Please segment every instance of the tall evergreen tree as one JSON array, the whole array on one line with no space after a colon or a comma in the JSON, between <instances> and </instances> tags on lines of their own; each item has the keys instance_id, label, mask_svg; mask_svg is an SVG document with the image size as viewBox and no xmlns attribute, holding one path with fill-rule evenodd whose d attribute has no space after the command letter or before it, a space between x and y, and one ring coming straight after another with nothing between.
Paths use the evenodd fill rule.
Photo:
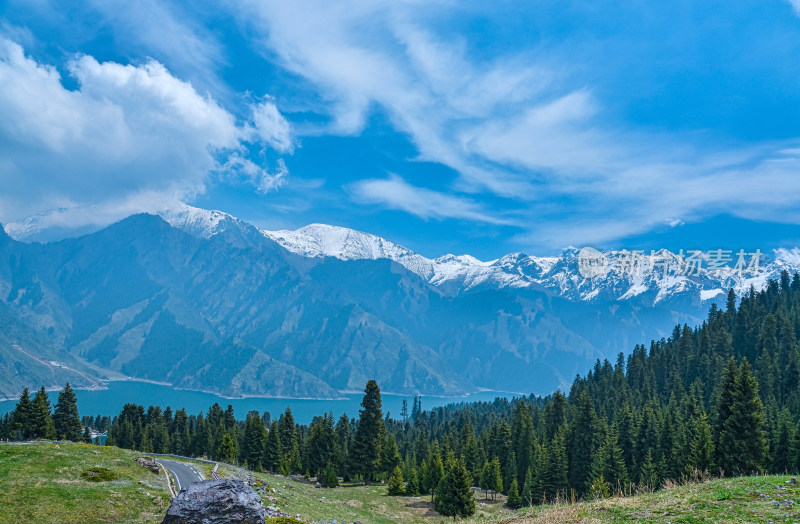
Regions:
<instances>
[{"instance_id":1,"label":"tall evergreen tree","mask_svg":"<svg viewBox=\"0 0 800 524\"><path fill-rule=\"evenodd\" d=\"M397 496L405 494L405 481L400 467L398 464L393 470L388 482L387 494L391 496Z\"/></svg>"},{"instance_id":2,"label":"tall evergreen tree","mask_svg":"<svg viewBox=\"0 0 800 524\"><path fill-rule=\"evenodd\" d=\"M521 507L522 503L522 499L519 493L518 484L516 476L512 481L510 486L508 490L507 505L513 509Z\"/></svg>"},{"instance_id":3,"label":"tall evergreen tree","mask_svg":"<svg viewBox=\"0 0 800 524\"><path fill-rule=\"evenodd\" d=\"M282 444L277 420L273 420L271 424L270 429L267 435L262 463L263 467L272 473L279 469L283 461Z\"/></svg>"},{"instance_id":4,"label":"tall evergreen tree","mask_svg":"<svg viewBox=\"0 0 800 524\"><path fill-rule=\"evenodd\" d=\"M50 439L55 439L55 428L52 417L50 407L50 403L44 385L35 395L31 404L31 429L33 438Z\"/></svg>"},{"instance_id":5,"label":"tall evergreen tree","mask_svg":"<svg viewBox=\"0 0 800 524\"><path fill-rule=\"evenodd\" d=\"M709 472L714 470L714 459L715 451L714 444L711 432L712 430L705 413L701 413L696 419L694 423L693 436L690 447L688 466L691 470L696 470L700 472Z\"/></svg>"},{"instance_id":6,"label":"tall evergreen tree","mask_svg":"<svg viewBox=\"0 0 800 524\"><path fill-rule=\"evenodd\" d=\"M262 459L264 454L267 437L267 431L264 425L263 419L256 413L249 413L246 420L242 453L242 457L247 463L249 468L253 470L260 471L262 467Z\"/></svg>"},{"instance_id":7,"label":"tall evergreen tree","mask_svg":"<svg viewBox=\"0 0 800 524\"><path fill-rule=\"evenodd\" d=\"M23 391L13 413L13 425L15 433L19 433L19 438L26 439L30 438L34 434L33 417L33 408L29 390L26 386Z\"/></svg>"},{"instance_id":8,"label":"tall evergreen tree","mask_svg":"<svg viewBox=\"0 0 800 524\"><path fill-rule=\"evenodd\" d=\"M353 468L360 474L367 485L379 470L383 435L385 431L381 406L381 399L380 390L375 380L368 380L365 389L365 394L362 400L359 421L351 451Z\"/></svg>"},{"instance_id":9,"label":"tall evergreen tree","mask_svg":"<svg viewBox=\"0 0 800 524\"><path fill-rule=\"evenodd\" d=\"M77 406L77 399L75 393L68 382L64 388L58 395L53 417L55 428L56 437L61 440L67 440L77 442L82 439L82 427Z\"/></svg>"},{"instance_id":10,"label":"tall evergreen tree","mask_svg":"<svg viewBox=\"0 0 800 524\"><path fill-rule=\"evenodd\" d=\"M444 516L457 517L468 517L474 514L476 510L476 502L471 490L472 479L462 459L450 460L444 476L440 481L436 491L435 507L437 512Z\"/></svg>"},{"instance_id":11,"label":"tall evergreen tree","mask_svg":"<svg viewBox=\"0 0 800 524\"><path fill-rule=\"evenodd\" d=\"M728 474L749 474L761 471L766 457L767 445L766 435L764 430L765 424L762 402L758 395L758 385L747 360L744 359L738 370L731 395L732 402L730 409L730 414L724 422L719 444L720 468Z\"/></svg>"},{"instance_id":12,"label":"tall evergreen tree","mask_svg":"<svg viewBox=\"0 0 800 524\"><path fill-rule=\"evenodd\" d=\"M591 479L593 458L597 447L597 417L588 392L584 390L581 394L576 409L575 421L572 430L570 456L570 483L579 494L587 494Z\"/></svg>"}]
</instances>

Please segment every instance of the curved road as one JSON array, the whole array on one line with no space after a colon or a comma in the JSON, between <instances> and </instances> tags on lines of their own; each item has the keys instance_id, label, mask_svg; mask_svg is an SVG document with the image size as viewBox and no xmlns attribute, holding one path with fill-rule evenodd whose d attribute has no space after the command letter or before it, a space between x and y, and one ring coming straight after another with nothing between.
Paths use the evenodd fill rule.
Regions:
<instances>
[{"instance_id":1,"label":"curved road","mask_svg":"<svg viewBox=\"0 0 800 524\"><path fill-rule=\"evenodd\" d=\"M203 480L203 477L195 467L189 464L172 460L162 459L159 458L155 460L171 473L175 479L178 491L188 486L189 484Z\"/></svg>"}]
</instances>

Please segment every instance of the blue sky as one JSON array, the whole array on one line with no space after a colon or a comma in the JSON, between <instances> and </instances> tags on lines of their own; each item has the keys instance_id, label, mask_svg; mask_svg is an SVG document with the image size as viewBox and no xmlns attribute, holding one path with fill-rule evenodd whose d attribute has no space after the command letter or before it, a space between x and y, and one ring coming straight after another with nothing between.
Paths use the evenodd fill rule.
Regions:
<instances>
[{"instance_id":1,"label":"blue sky","mask_svg":"<svg viewBox=\"0 0 800 524\"><path fill-rule=\"evenodd\" d=\"M512 251L550 255L569 245L643 249L790 247L800 244L800 2L781 0L754 2L563 2L414 2L178 2L97 0L64 4L40 0L0 2L0 221L7 222L52 209L63 209L54 219L66 224L107 223L137 211L157 210L180 201L225 211L269 229L294 228L317 221L377 233L431 257L453 251L490 259Z\"/></svg>"}]
</instances>

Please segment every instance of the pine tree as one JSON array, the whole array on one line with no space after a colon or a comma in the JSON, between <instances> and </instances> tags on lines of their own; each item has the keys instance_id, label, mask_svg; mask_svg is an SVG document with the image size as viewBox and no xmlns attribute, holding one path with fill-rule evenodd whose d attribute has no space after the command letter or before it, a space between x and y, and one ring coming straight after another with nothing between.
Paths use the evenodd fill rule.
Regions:
<instances>
[{"instance_id":1,"label":"pine tree","mask_svg":"<svg viewBox=\"0 0 800 524\"><path fill-rule=\"evenodd\" d=\"M337 469L333 463L328 463L324 471L323 475L323 479L322 486L326 488L335 488L339 486L339 483L337 475Z\"/></svg>"},{"instance_id":2,"label":"pine tree","mask_svg":"<svg viewBox=\"0 0 800 524\"><path fill-rule=\"evenodd\" d=\"M535 493L534 478L531 468L529 467L527 471L525 476L522 490L520 494L524 504L529 505L533 505Z\"/></svg>"},{"instance_id":3,"label":"pine tree","mask_svg":"<svg viewBox=\"0 0 800 524\"><path fill-rule=\"evenodd\" d=\"M412 466L409 474L407 483L405 489L405 494L408 496L420 496L420 484L418 470Z\"/></svg>"},{"instance_id":4,"label":"pine tree","mask_svg":"<svg viewBox=\"0 0 800 524\"><path fill-rule=\"evenodd\" d=\"M486 460L482 469L480 478L479 487L484 490L485 494L485 499L488 499L488 494L489 490L493 489L493 482L491 468L490 463Z\"/></svg>"},{"instance_id":5,"label":"pine tree","mask_svg":"<svg viewBox=\"0 0 800 524\"><path fill-rule=\"evenodd\" d=\"M593 481L602 477L612 491L623 491L630 481L623 457L622 452L617 443L617 436L615 428L607 433L603 443L595 455L592 467L592 473Z\"/></svg>"},{"instance_id":6,"label":"pine tree","mask_svg":"<svg viewBox=\"0 0 800 524\"><path fill-rule=\"evenodd\" d=\"M499 458L495 457L490 463L490 488L493 492L493 500L497 499L495 494L503 492L503 481L501 471L501 467Z\"/></svg>"},{"instance_id":7,"label":"pine tree","mask_svg":"<svg viewBox=\"0 0 800 524\"><path fill-rule=\"evenodd\" d=\"M429 461L425 464L424 475L422 481L422 486L426 493L430 493L432 503L434 500L434 494L441 480L444 476L444 466L439 449L438 442L434 441L429 457Z\"/></svg>"},{"instance_id":8,"label":"pine tree","mask_svg":"<svg viewBox=\"0 0 800 524\"><path fill-rule=\"evenodd\" d=\"M602 475L598 476L600 477L595 478L592 482L590 486L588 495L591 500L596 500L608 498L611 496L610 487L608 483Z\"/></svg>"},{"instance_id":9,"label":"pine tree","mask_svg":"<svg viewBox=\"0 0 800 524\"><path fill-rule=\"evenodd\" d=\"M49 439L55 439L55 428L51 414L49 398L43 385L35 395L31 404L31 428L33 433L31 436L34 438Z\"/></svg>"},{"instance_id":10,"label":"pine tree","mask_svg":"<svg viewBox=\"0 0 800 524\"><path fill-rule=\"evenodd\" d=\"M220 445L216 453L217 456L220 461L232 464L235 462L238 453L236 443L230 433L225 432L222 437Z\"/></svg>"},{"instance_id":11,"label":"pine tree","mask_svg":"<svg viewBox=\"0 0 800 524\"><path fill-rule=\"evenodd\" d=\"M351 451L353 465L355 470L362 475L365 484L369 484L377 471L379 471L383 436L385 431L381 406L381 399L380 390L375 380L368 380L365 389L365 394L362 400L359 421Z\"/></svg>"},{"instance_id":12,"label":"pine tree","mask_svg":"<svg viewBox=\"0 0 800 524\"><path fill-rule=\"evenodd\" d=\"M336 461L336 453L337 437L334 431L333 422L333 414L326 414L321 418L317 418L311 425L309 435L305 443L305 460L306 466L312 475L316 475L322 471L330 463Z\"/></svg>"},{"instance_id":13,"label":"pine tree","mask_svg":"<svg viewBox=\"0 0 800 524\"><path fill-rule=\"evenodd\" d=\"M387 476L392 473L397 466L399 466L401 459L396 440L393 434L390 433L385 436L381 449L380 466L382 472L387 474Z\"/></svg>"},{"instance_id":14,"label":"pine tree","mask_svg":"<svg viewBox=\"0 0 800 524\"><path fill-rule=\"evenodd\" d=\"M705 413L701 413L694 423L694 435L690 445L690 452L689 456L688 467L699 472L709 472L713 470L714 466L713 462L715 453L714 444L711 432L711 427L708 421L708 417Z\"/></svg>"},{"instance_id":15,"label":"pine tree","mask_svg":"<svg viewBox=\"0 0 800 524\"><path fill-rule=\"evenodd\" d=\"M243 446L243 460L246 460L249 468L253 470L260 471L262 466L262 459L265 451L265 447L267 439L267 433L263 420L257 413L253 414L251 412L248 416L246 421Z\"/></svg>"},{"instance_id":16,"label":"pine tree","mask_svg":"<svg viewBox=\"0 0 800 524\"><path fill-rule=\"evenodd\" d=\"M568 461L566 451L564 434L566 430L563 426L556 434L548 450L548 475L547 473L548 484L544 488L544 496L549 499L553 499L562 494L566 494L569 489L568 476Z\"/></svg>"},{"instance_id":17,"label":"pine tree","mask_svg":"<svg viewBox=\"0 0 800 524\"><path fill-rule=\"evenodd\" d=\"M405 491L404 480L401 468L398 466L396 466L393 471L388 481L387 494L393 496L405 495Z\"/></svg>"},{"instance_id":18,"label":"pine tree","mask_svg":"<svg viewBox=\"0 0 800 524\"><path fill-rule=\"evenodd\" d=\"M260 463L273 474L281 465L283 461L283 453L281 443L280 431L278 428L278 421L273 420L271 425L267 434L267 440L264 446L264 456Z\"/></svg>"},{"instance_id":19,"label":"pine tree","mask_svg":"<svg viewBox=\"0 0 800 524\"><path fill-rule=\"evenodd\" d=\"M730 415L724 422L719 444L720 468L729 474L749 474L762 471L767 449L763 405L758 395L758 385L747 360L744 359L734 382L734 388L731 394L732 402L730 409Z\"/></svg>"},{"instance_id":20,"label":"pine tree","mask_svg":"<svg viewBox=\"0 0 800 524\"><path fill-rule=\"evenodd\" d=\"M792 439L795 431L792 422L790 413L788 409L784 409L779 418L777 431L775 433L772 446L770 446L771 462L771 470L775 473L781 473L786 474L793 466L793 456L794 452Z\"/></svg>"},{"instance_id":21,"label":"pine tree","mask_svg":"<svg viewBox=\"0 0 800 524\"><path fill-rule=\"evenodd\" d=\"M22 439L27 439L31 437L34 431L33 422L33 408L29 390L26 386L23 391L13 413L13 421L14 431L20 435Z\"/></svg>"},{"instance_id":22,"label":"pine tree","mask_svg":"<svg viewBox=\"0 0 800 524\"><path fill-rule=\"evenodd\" d=\"M518 509L522 504L522 500L519 492L517 479L515 477L512 481L508 491L507 505L513 509Z\"/></svg>"},{"instance_id":23,"label":"pine tree","mask_svg":"<svg viewBox=\"0 0 800 524\"><path fill-rule=\"evenodd\" d=\"M643 463L640 469L639 485L648 489L654 490L658 488L660 484L660 480L658 472L658 468L653 459L652 451L648 450Z\"/></svg>"},{"instance_id":24,"label":"pine tree","mask_svg":"<svg viewBox=\"0 0 800 524\"><path fill-rule=\"evenodd\" d=\"M516 405L512 418L511 432L512 434L512 449L516 456L517 475L524 475L528 468L532 465L534 436L533 423L530 408L523 399ZM523 479L518 477L521 482Z\"/></svg>"},{"instance_id":25,"label":"pine tree","mask_svg":"<svg viewBox=\"0 0 800 524\"><path fill-rule=\"evenodd\" d=\"M570 454L570 483L579 494L587 493L591 479L593 458L597 445L597 417L588 393L585 389L580 395L578 402L575 420L572 430L572 439Z\"/></svg>"},{"instance_id":26,"label":"pine tree","mask_svg":"<svg viewBox=\"0 0 800 524\"><path fill-rule=\"evenodd\" d=\"M511 482L518 479L518 473L516 455L512 449L509 454L509 458L506 465L506 469L504 473L504 486L508 486L510 490ZM517 480L517 486L519 485ZM508 492L507 495L511 495Z\"/></svg>"},{"instance_id":27,"label":"pine tree","mask_svg":"<svg viewBox=\"0 0 800 524\"><path fill-rule=\"evenodd\" d=\"M77 406L77 399L75 393L68 382L64 388L58 395L53 417L55 428L56 437L60 440L66 440L76 442L80 441L82 437L82 427Z\"/></svg>"},{"instance_id":28,"label":"pine tree","mask_svg":"<svg viewBox=\"0 0 800 524\"><path fill-rule=\"evenodd\" d=\"M474 514L476 510L476 503L471 489L472 479L462 459L449 461L445 475L440 481L436 491L435 507L437 512L444 516L457 517L468 517Z\"/></svg>"}]
</instances>

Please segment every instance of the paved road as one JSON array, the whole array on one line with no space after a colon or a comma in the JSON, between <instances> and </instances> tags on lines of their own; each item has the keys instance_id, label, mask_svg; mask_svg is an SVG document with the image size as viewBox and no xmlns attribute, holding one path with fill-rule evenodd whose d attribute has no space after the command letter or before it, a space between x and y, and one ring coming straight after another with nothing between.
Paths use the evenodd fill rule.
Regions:
<instances>
[{"instance_id":1,"label":"paved road","mask_svg":"<svg viewBox=\"0 0 800 524\"><path fill-rule=\"evenodd\" d=\"M202 476L196 468L192 465L176 461L164 459L155 459L159 463L172 473L176 481L178 491L186 487L191 483L203 480Z\"/></svg>"}]
</instances>

